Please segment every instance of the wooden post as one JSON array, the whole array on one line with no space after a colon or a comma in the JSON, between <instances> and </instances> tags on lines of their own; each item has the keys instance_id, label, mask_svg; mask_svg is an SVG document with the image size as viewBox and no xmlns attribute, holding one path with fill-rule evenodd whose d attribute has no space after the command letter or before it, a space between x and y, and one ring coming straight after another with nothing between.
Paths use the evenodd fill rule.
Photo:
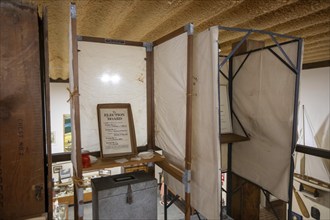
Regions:
<instances>
[{"instance_id":1,"label":"wooden post","mask_svg":"<svg viewBox=\"0 0 330 220\"><path fill-rule=\"evenodd\" d=\"M70 96L71 104L71 108L72 132L72 144L73 142L72 149L72 155L71 159L73 164L74 170L74 175L79 179L83 179L82 172L81 147L80 121L80 116L79 93L78 67L78 51L77 38L76 15L76 7L73 2L70 7L71 17L71 27L72 59L72 66L73 76L71 90L71 98ZM78 189L77 184L74 184L74 207L75 219L83 219L83 216L79 216L80 206L83 206L83 196L81 194L79 199L79 194L83 190L79 188Z\"/></svg>"},{"instance_id":2,"label":"wooden post","mask_svg":"<svg viewBox=\"0 0 330 220\"><path fill-rule=\"evenodd\" d=\"M41 60L43 75L43 92L44 96L43 98L44 106L45 124L44 122L45 130L45 136L46 148L45 157L47 157L46 164L48 168L47 177L47 188L46 193L47 191L48 205L48 219L53 219L53 193L52 170L52 159L51 136L51 130L50 107L50 89L49 66L49 61L48 38L48 17L47 8L43 6L41 22L39 26L42 32L40 34L40 40L42 40L40 46L42 49L43 54L41 54Z\"/></svg>"},{"instance_id":3,"label":"wooden post","mask_svg":"<svg viewBox=\"0 0 330 220\"><path fill-rule=\"evenodd\" d=\"M155 135L154 108L154 60L153 55L154 57L153 48L151 44L151 48L146 47L147 59L146 57L147 67L146 72L147 84L146 82L147 88L147 128L148 144L147 142L148 149L154 149L155 147ZM147 51L150 50L152 51Z\"/></svg>"},{"instance_id":4,"label":"wooden post","mask_svg":"<svg viewBox=\"0 0 330 220\"><path fill-rule=\"evenodd\" d=\"M187 66L187 94L186 109L187 113L186 120L186 140L185 165L186 175L188 175L186 186L185 199L186 206L185 209L185 219L188 220L190 219L191 212L190 207L190 199L191 201L190 192L190 186L191 160L191 156L192 128L192 106L193 72L193 34L188 32L188 40L187 55L188 59ZM188 24L191 25L192 27L192 24Z\"/></svg>"}]
</instances>

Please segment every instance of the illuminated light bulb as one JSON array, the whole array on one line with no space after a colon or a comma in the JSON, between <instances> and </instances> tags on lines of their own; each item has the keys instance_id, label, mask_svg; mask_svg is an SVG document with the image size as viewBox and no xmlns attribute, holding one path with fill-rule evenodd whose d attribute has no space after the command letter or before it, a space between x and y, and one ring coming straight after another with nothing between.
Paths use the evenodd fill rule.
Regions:
<instances>
[{"instance_id":1,"label":"illuminated light bulb","mask_svg":"<svg viewBox=\"0 0 330 220\"><path fill-rule=\"evenodd\" d=\"M118 74L110 75L106 73L102 75L101 80L102 82L106 83L110 82L114 84L118 84L120 82L121 78Z\"/></svg>"}]
</instances>

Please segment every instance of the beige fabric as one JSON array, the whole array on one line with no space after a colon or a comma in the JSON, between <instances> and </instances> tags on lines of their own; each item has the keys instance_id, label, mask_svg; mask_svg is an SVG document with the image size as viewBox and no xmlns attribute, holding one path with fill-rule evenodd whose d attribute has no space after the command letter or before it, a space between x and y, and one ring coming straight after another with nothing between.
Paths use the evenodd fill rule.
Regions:
<instances>
[{"instance_id":1,"label":"beige fabric","mask_svg":"<svg viewBox=\"0 0 330 220\"><path fill-rule=\"evenodd\" d=\"M147 142L146 84L146 61L144 60L146 56L146 51L144 47L99 43L79 41L78 46L80 52L78 53L80 101L80 112L81 134L82 147L86 150L93 151L100 151L97 111L97 104L108 103L130 103L132 111L136 137L137 146L145 146Z\"/></svg>"},{"instance_id":2,"label":"beige fabric","mask_svg":"<svg viewBox=\"0 0 330 220\"><path fill-rule=\"evenodd\" d=\"M272 54L267 50L263 50L258 52L252 53L234 80L233 85L233 109L245 128L251 139L250 141L235 143L233 146L232 159L232 168L235 173L259 185L270 192L276 197L288 202L289 179L292 133L293 117L295 84L296 75L293 73ZM283 45L283 48L291 59L293 63L296 63L297 53L297 42ZM238 68L245 57L245 54L234 58L233 66L235 71ZM234 123L234 131L240 129ZM278 49L273 49L281 56L282 56Z\"/></svg>"},{"instance_id":3,"label":"beige fabric","mask_svg":"<svg viewBox=\"0 0 330 220\"><path fill-rule=\"evenodd\" d=\"M186 123L186 104L187 82L187 33L182 34L159 45L154 48L154 75L155 119L155 138L156 146L160 147L163 150L167 160L180 169L184 171L185 151ZM178 194L184 198L184 188L183 184L167 174L165 174L165 182L173 193Z\"/></svg>"},{"instance_id":4,"label":"beige fabric","mask_svg":"<svg viewBox=\"0 0 330 220\"><path fill-rule=\"evenodd\" d=\"M218 118L218 101L217 96L218 92L217 73L218 56L217 43L218 29L215 27L197 35L194 39L194 71L193 104L192 174L191 185L191 205L203 215L209 219L218 219L220 212L220 190L221 186L220 177L220 152ZM156 120L156 144L163 149L167 159L184 171L185 139L186 91L187 59L187 50L186 46L187 34L176 37L167 42L160 45L155 48L155 98ZM168 186L170 190L184 198L184 185L180 182L169 175L165 173L165 182Z\"/></svg>"},{"instance_id":5,"label":"beige fabric","mask_svg":"<svg viewBox=\"0 0 330 220\"><path fill-rule=\"evenodd\" d=\"M155 47L154 50L154 75L155 119L155 137L156 145L161 148L170 155L181 161L184 161L185 155L186 120L186 110L187 76L187 34L184 33Z\"/></svg>"},{"instance_id":6,"label":"beige fabric","mask_svg":"<svg viewBox=\"0 0 330 220\"><path fill-rule=\"evenodd\" d=\"M193 105L192 164L191 197L191 205L196 209L204 216L208 219L219 219L221 206L220 199L221 183L220 178L221 174L220 169L220 145L218 119L218 31L218 27L214 27L201 33L195 35L194 40L194 54L193 58L194 68Z\"/></svg>"}]
</instances>

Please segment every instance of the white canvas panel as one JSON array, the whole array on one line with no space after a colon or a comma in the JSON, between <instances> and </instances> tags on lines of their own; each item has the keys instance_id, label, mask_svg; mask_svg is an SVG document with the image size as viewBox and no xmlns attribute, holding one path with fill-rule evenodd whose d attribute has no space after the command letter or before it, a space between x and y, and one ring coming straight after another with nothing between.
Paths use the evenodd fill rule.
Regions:
<instances>
[{"instance_id":1,"label":"white canvas panel","mask_svg":"<svg viewBox=\"0 0 330 220\"><path fill-rule=\"evenodd\" d=\"M87 150L92 151L96 151L100 150L98 126L97 113L97 104L108 103L130 103L131 105L135 129L137 144L139 146L143 146L147 144L147 125L146 102L146 63L145 59L146 55L145 48L141 47L88 42L78 42L79 72L80 100L81 130L82 147Z\"/></svg>"},{"instance_id":2,"label":"white canvas panel","mask_svg":"<svg viewBox=\"0 0 330 220\"><path fill-rule=\"evenodd\" d=\"M167 154L169 159L173 158L174 159L182 162L182 169L184 164L185 152L186 124L186 105L187 83L187 33L184 33L159 45L154 48L154 90L155 112L155 142L157 146L164 150Z\"/></svg>"},{"instance_id":3,"label":"white canvas panel","mask_svg":"<svg viewBox=\"0 0 330 220\"><path fill-rule=\"evenodd\" d=\"M194 39L193 70L194 68L193 104L192 157L191 203L192 206L208 219L219 219L220 213L220 193L221 189L220 172L220 149L218 107L218 27L213 27L203 32L195 35Z\"/></svg>"},{"instance_id":4,"label":"white canvas panel","mask_svg":"<svg viewBox=\"0 0 330 220\"><path fill-rule=\"evenodd\" d=\"M250 141L235 143L233 146L232 159L232 168L234 172L267 190L280 199L288 202L288 196L290 164L294 102L295 84L296 75L293 73L272 54L267 50L264 50L252 53L234 80L233 85L233 109L245 128L251 139ZM283 48L292 60L296 60L297 54L297 43L283 44ZM234 71L239 67L245 56L243 55L234 58ZM234 123L234 131L239 129Z\"/></svg>"}]
</instances>

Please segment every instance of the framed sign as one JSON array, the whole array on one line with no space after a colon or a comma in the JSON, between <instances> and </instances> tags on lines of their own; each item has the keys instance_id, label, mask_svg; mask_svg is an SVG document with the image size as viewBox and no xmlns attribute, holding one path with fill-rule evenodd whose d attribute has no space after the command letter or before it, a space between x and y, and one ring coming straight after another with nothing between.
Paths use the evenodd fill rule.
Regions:
<instances>
[{"instance_id":1,"label":"framed sign","mask_svg":"<svg viewBox=\"0 0 330 220\"><path fill-rule=\"evenodd\" d=\"M104 158L108 157L112 157L135 154L137 153L136 140L133 119L131 108L130 104L98 104L97 107L100 142L101 157Z\"/></svg>"},{"instance_id":2,"label":"framed sign","mask_svg":"<svg viewBox=\"0 0 330 220\"><path fill-rule=\"evenodd\" d=\"M221 134L230 133L232 133L232 127L231 114L229 102L228 90L227 85L220 85L220 111L221 129Z\"/></svg>"}]
</instances>

